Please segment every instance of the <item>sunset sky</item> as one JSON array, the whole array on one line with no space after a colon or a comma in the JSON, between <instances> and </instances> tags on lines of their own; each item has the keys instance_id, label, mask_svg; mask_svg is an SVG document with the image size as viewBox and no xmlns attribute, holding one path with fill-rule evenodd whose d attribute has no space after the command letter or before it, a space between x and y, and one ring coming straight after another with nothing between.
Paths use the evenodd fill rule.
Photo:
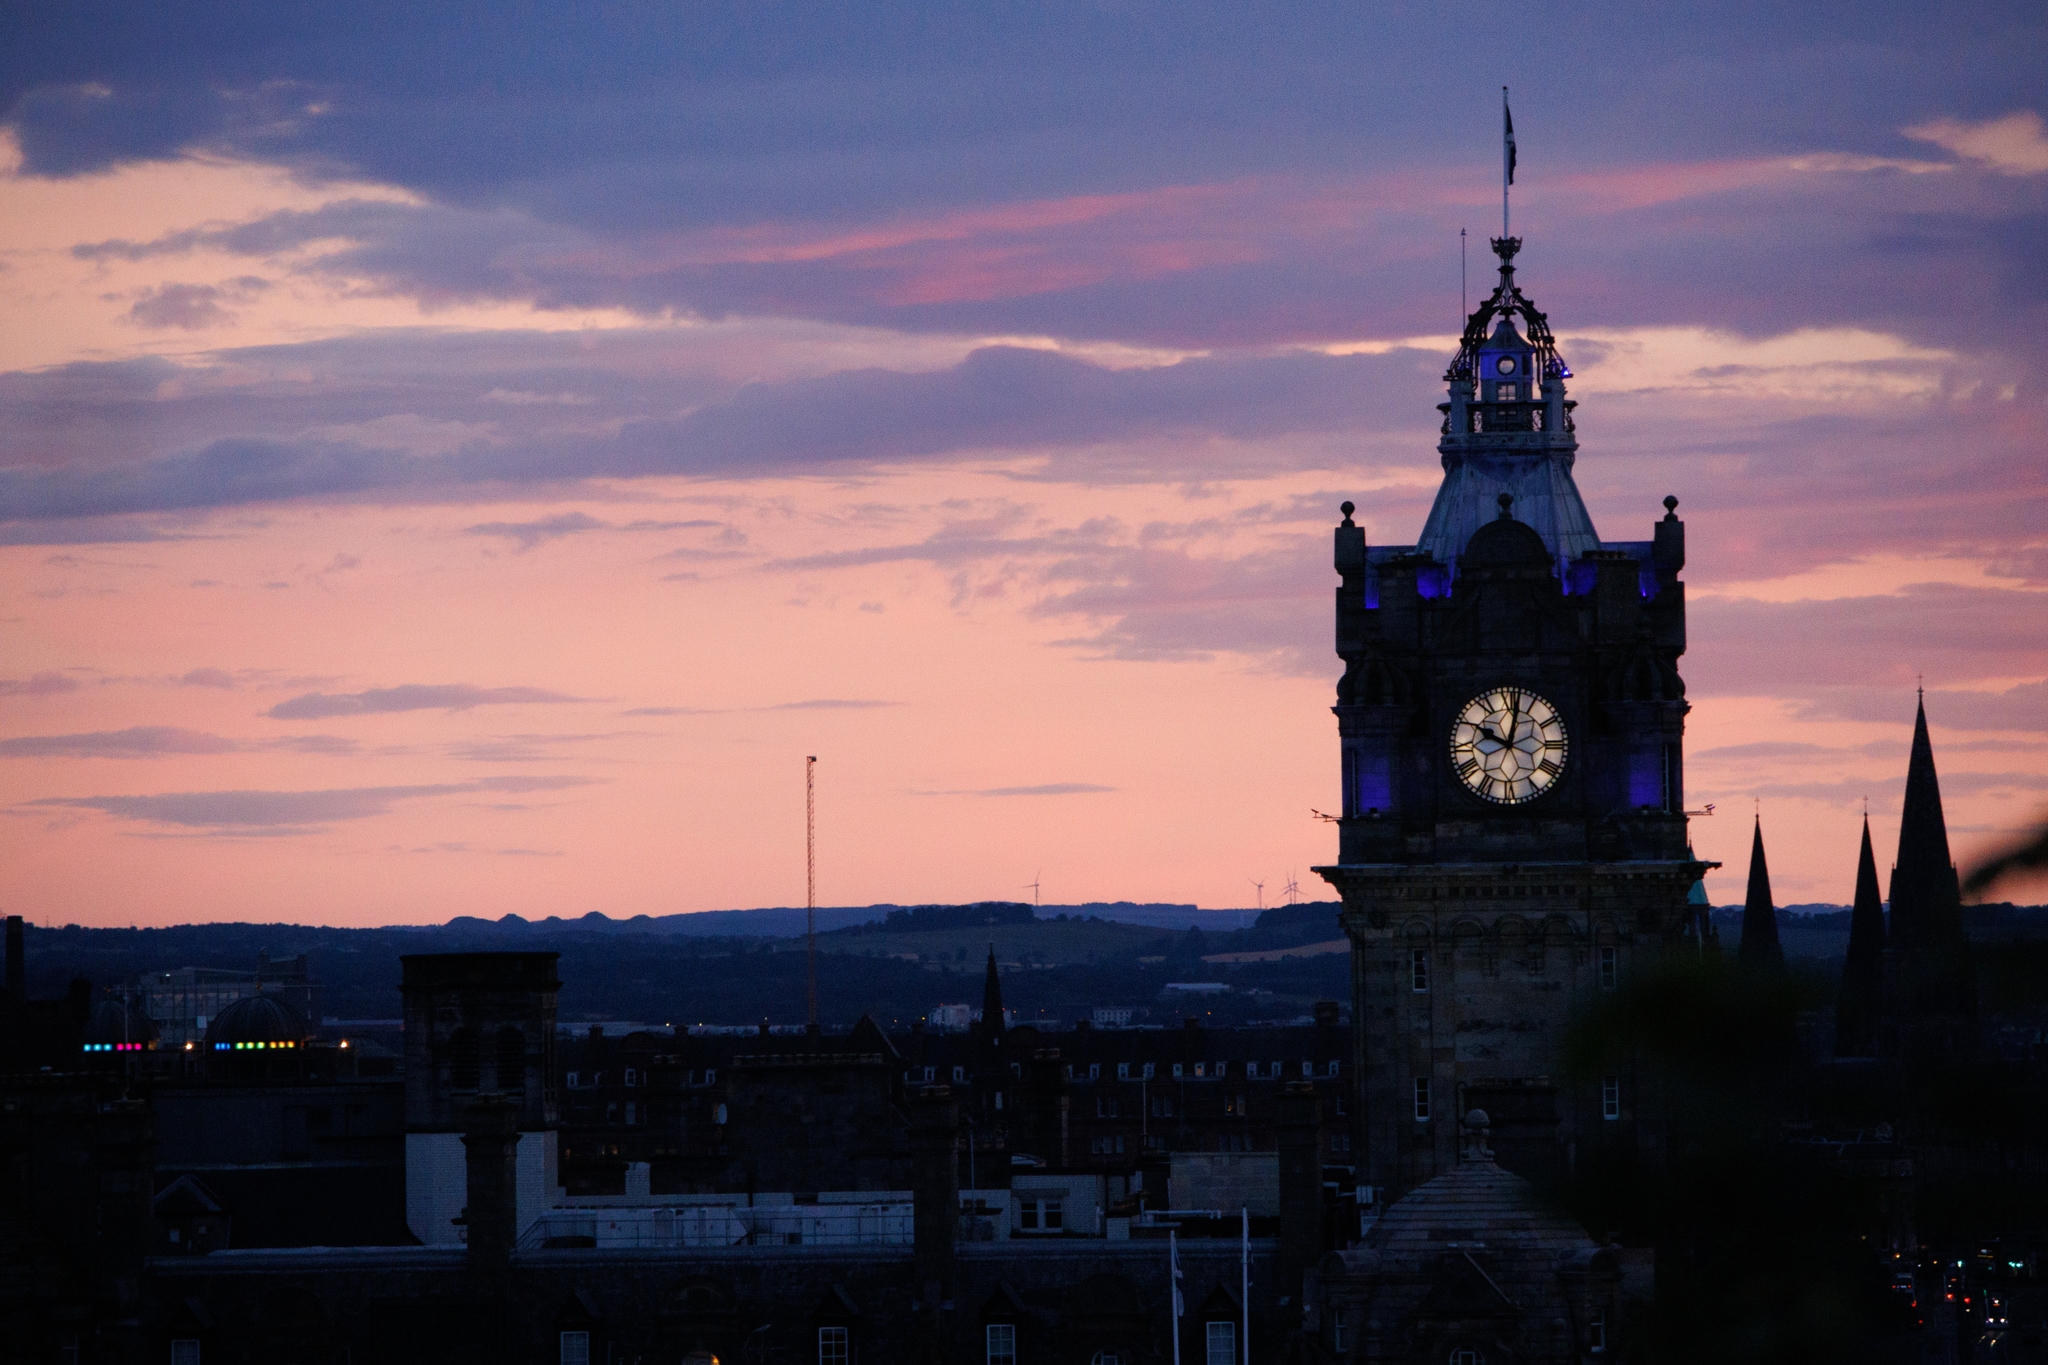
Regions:
<instances>
[{"instance_id":1,"label":"sunset sky","mask_svg":"<svg viewBox=\"0 0 2048 1365\"><path fill-rule=\"evenodd\" d=\"M1413 543L1438 479L1435 406L1460 320L1459 229L1469 229L1474 302L1499 228L1499 87L1514 87L1521 275L1577 376L1580 487L1605 539L1646 539L1668 493L1689 525L1688 797L1715 901L1739 901L1753 802L1760 802L1779 903L1849 900L1862 802L1888 865L1920 675L1958 857L1989 848L2048 807L2048 19L2036 3L1512 7L1497 17L1420 5L1102 4L524 7L456 4L19 6L0 25L0 828L0 907L42 923L161 924L221 918L368 925L803 903L805 754L817 754L821 904L1023 898L1252 904L1335 857L1335 834L1309 813L1338 803L1329 530L1348 497L1373 544Z\"/></svg>"}]
</instances>

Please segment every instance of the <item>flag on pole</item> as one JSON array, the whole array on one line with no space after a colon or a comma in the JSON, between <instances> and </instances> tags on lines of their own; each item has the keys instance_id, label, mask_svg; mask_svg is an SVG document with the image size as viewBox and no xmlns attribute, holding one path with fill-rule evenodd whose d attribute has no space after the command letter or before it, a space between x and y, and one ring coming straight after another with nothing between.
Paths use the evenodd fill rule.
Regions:
<instances>
[{"instance_id":1,"label":"flag on pole","mask_svg":"<svg viewBox=\"0 0 2048 1365\"><path fill-rule=\"evenodd\" d=\"M1507 100L1507 88L1503 86L1504 140L1506 179L1508 184L1513 185L1517 159L1517 152L1511 115Z\"/></svg>"},{"instance_id":2,"label":"flag on pole","mask_svg":"<svg viewBox=\"0 0 2048 1365\"><path fill-rule=\"evenodd\" d=\"M1172 1287L1172 1310L1174 1319L1178 1321L1184 1314L1184 1304L1182 1290L1183 1273L1179 1267L1175 1235L1170 1229L1169 1238L1170 1264Z\"/></svg>"}]
</instances>

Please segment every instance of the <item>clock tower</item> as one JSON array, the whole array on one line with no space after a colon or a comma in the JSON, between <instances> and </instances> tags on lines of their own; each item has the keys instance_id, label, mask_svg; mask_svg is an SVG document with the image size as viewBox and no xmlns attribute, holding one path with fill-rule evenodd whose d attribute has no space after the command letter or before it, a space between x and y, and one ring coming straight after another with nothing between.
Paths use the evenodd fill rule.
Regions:
<instances>
[{"instance_id":1,"label":"clock tower","mask_svg":"<svg viewBox=\"0 0 2048 1365\"><path fill-rule=\"evenodd\" d=\"M1562 1055L1570 1017L1668 948L1703 930L1687 895L1709 866L1692 856L1683 801L1684 534L1671 497L1647 541L1601 541L1572 478L1577 448L1567 369L1546 320L1515 283L1516 237L1495 239L1500 284L1469 318L1440 403L1443 482L1415 545L1369 546L1348 502L1335 532L1336 650L1346 666L1337 690L1342 789L1338 863L1315 870L1340 891L1352 956L1355 1098L1351 1111L1359 1186L1373 1186L1379 1205L1457 1164L1459 1120L1470 1109L1486 1110L1501 1164L1538 1178L1607 1157L1658 1159L1662 1109L1633 1070L1567 1078Z\"/></svg>"}]
</instances>

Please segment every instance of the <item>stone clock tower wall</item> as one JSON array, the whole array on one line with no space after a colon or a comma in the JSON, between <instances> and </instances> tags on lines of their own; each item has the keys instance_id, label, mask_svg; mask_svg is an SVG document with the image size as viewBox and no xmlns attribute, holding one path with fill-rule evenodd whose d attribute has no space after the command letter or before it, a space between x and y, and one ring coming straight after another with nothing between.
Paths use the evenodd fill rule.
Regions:
<instances>
[{"instance_id":1,"label":"stone clock tower wall","mask_svg":"<svg viewBox=\"0 0 2048 1365\"><path fill-rule=\"evenodd\" d=\"M1633 1071L1567 1079L1562 1050L1572 1014L1699 930L1687 894L1707 868L1689 850L1683 794L1684 533L1671 498L1647 541L1600 542L1574 484L1575 420L1547 323L1513 283L1516 240L1504 239L1500 286L1472 317L1451 371L1440 446L1446 478L1416 546L1369 547L1348 503L1335 534L1336 648L1346 667L1336 696L1343 789L1337 865L1315 869L1341 892L1352 951L1357 1102L1352 1108L1359 1181L1385 1202L1457 1164L1459 1117L1474 1107L1488 1112L1501 1164L1537 1179L1605 1153L1657 1160L1664 1142L1660 1103ZM1508 713L1463 733L1468 745L1453 752L1461 711L1488 693L1510 698ZM1510 775L1544 759L1554 766L1530 783L1487 782L1479 764ZM1562 753L1530 726L1524 707L1562 722Z\"/></svg>"}]
</instances>

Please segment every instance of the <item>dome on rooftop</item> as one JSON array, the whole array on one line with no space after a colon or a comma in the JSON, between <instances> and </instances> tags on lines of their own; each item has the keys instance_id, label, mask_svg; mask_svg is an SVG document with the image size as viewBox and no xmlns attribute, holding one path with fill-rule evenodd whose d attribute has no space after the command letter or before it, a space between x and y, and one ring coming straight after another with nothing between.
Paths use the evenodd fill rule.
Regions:
<instances>
[{"instance_id":1,"label":"dome on rooftop","mask_svg":"<svg viewBox=\"0 0 2048 1365\"><path fill-rule=\"evenodd\" d=\"M209 1024L205 1037L206 1045L290 1042L296 1044L303 1042L309 1032L306 1025L293 1009L280 998L259 993L236 1001L224 1008Z\"/></svg>"},{"instance_id":2,"label":"dome on rooftop","mask_svg":"<svg viewBox=\"0 0 2048 1365\"><path fill-rule=\"evenodd\" d=\"M1526 566L1549 566L1552 556L1540 533L1532 527L1507 515L1501 515L1474 531L1460 558L1460 568Z\"/></svg>"}]
</instances>

